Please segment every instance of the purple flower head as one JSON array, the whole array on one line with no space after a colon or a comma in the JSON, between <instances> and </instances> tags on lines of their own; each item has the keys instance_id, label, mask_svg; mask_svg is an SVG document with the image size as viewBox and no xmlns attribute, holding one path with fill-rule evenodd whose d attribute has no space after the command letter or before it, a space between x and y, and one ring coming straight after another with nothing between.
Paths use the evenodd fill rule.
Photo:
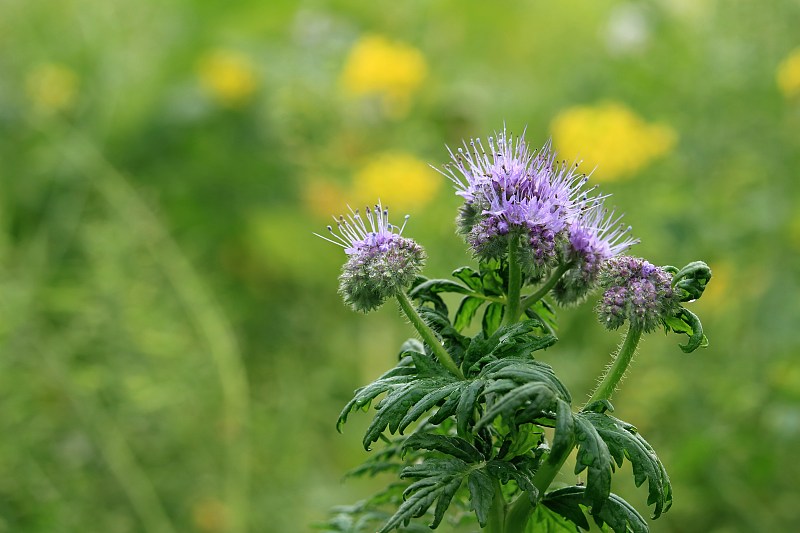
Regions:
<instances>
[{"instance_id":1,"label":"purple flower head","mask_svg":"<svg viewBox=\"0 0 800 533\"><path fill-rule=\"evenodd\" d=\"M619 224L623 216L615 217L614 211L610 212L603 207L602 201L597 200L568 226L563 258L573 266L562 277L554 288L553 295L560 304L567 305L578 303L591 291L596 284L601 267L604 262L620 254L639 241L629 236L630 226L626 227Z\"/></svg>"},{"instance_id":2,"label":"purple flower head","mask_svg":"<svg viewBox=\"0 0 800 533\"><path fill-rule=\"evenodd\" d=\"M555 240L579 215L587 201L587 191L581 191L587 178L575 172L575 167L557 162L549 141L539 151L531 151L522 136L515 139L504 131L487 140L488 153L481 140L472 140L454 153L450 151L453 162L441 172L455 183L457 194L466 200L459 216L459 228L478 256L499 257L507 250L508 236L513 233L522 236L524 244L520 251L523 259L529 261L529 270L534 271L551 266L557 258Z\"/></svg>"},{"instance_id":3,"label":"purple flower head","mask_svg":"<svg viewBox=\"0 0 800 533\"><path fill-rule=\"evenodd\" d=\"M679 298L671 286L672 276L664 270L642 259L623 256L611 259L605 263L601 276L600 283L606 290L596 309L601 322L610 329L618 329L627 319L633 325L640 327L645 331L651 331L666 319L673 315L679 304Z\"/></svg>"},{"instance_id":4,"label":"purple flower head","mask_svg":"<svg viewBox=\"0 0 800 533\"><path fill-rule=\"evenodd\" d=\"M408 287L414 280L424 263L425 255L423 248L411 239L402 236L408 216L400 228L389 223L388 210L379 203L372 208L367 207L363 217L358 210L350 210L350 215L335 217L338 233L329 225L330 238L314 234L343 248L348 257L341 274L339 291L346 303L355 310L366 312L376 308L383 304L385 300Z\"/></svg>"}]
</instances>

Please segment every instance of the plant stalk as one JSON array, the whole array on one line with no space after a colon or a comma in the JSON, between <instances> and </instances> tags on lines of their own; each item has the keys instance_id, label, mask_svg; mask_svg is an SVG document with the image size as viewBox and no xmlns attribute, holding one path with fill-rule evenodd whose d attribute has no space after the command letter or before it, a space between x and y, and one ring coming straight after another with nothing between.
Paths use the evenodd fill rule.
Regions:
<instances>
[{"instance_id":1,"label":"plant stalk","mask_svg":"<svg viewBox=\"0 0 800 533\"><path fill-rule=\"evenodd\" d=\"M533 483L534 487L538 490L538 495L537 499L541 500L554 479L571 453L574 446L574 442L568 446L560 456L550 456L539 468L534 476ZM523 533L526 529L529 520L534 508L526 494L521 494L511 505L506 520L505 529L505 533Z\"/></svg>"},{"instance_id":2,"label":"plant stalk","mask_svg":"<svg viewBox=\"0 0 800 533\"><path fill-rule=\"evenodd\" d=\"M605 372L600 383L587 403L587 405L600 400L606 400L610 399L623 377L634 355L643 331L642 327L637 325L631 324L629 328L625 339L611 366Z\"/></svg>"},{"instance_id":3,"label":"plant stalk","mask_svg":"<svg viewBox=\"0 0 800 533\"><path fill-rule=\"evenodd\" d=\"M516 323L519 319L521 312L520 303L521 305L520 297L522 278L519 260L519 235L515 233L511 237L509 244L508 259L508 273L509 277L508 281L507 302L505 322L509 325Z\"/></svg>"},{"instance_id":4,"label":"plant stalk","mask_svg":"<svg viewBox=\"0 0 800 533\"><path fill-rule=\"evenodd\" d=\"M402 291L398 291L396 297L402 310L409 319L424 341L431 349L433 353L441 364L457 378L463 380L464 376L460 369L446 350L434 332L424 321L406 294Z\"/></svg>"}]
</instances>

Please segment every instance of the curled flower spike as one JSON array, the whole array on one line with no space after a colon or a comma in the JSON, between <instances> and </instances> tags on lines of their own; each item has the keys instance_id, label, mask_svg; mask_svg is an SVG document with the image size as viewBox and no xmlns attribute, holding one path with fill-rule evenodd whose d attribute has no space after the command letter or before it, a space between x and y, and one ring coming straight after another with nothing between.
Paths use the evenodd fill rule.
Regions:
<instances>
[{"instance_id":1,"label":"curled flower spike","mask_svg":"<svg viewBox=\"0 0 800 533\"><path fill-rule=\"evenodd\" d=\"M380 306L390 297L410 286L424 264L425 254L423 248L411 239L401 236L408 216L400 228L389 223L388 210L379 203L372 208L366 207L363 217L359 211L350 209L350 214L336 218L337 232L329 225L330 238L314 234L343 248L348 257L339 279L340 283L339 291L346 303L357 311L368 312Z\"/></svg>"},{"instance_id":2,"label":"curled flower spike","mask_svg":"<svg viewBox=\"0 0 800 533\"><path fill-rule=\"evenodd\" d=\"M679 298L671 285L672 276L663 269L639 258L623 256L609 260L605 264L600 276L600 283L606 290L596 309L601 322L609 329L617 329L627 320L634 326L648 332L653 330L665 320L672 316L678 308Z\"/></svg>"},{"instance_id":3,"label":"curled flower spike","mask_svg":"<svg viewBox=\"0 0 800 533\"><path fill-rule=\"evenodd\" d=\"M450 151L453 162L440 171L455 184L457 194L465 200L458 218L459 233L463 233L477 256L485 258L502 257L507 251L511 235L518 235L522 244L519 252L523 267L531 274L539 274L553 266L558 258L557 240L571 223L576 220L588 202L588 191L581 190L588 177L576 173L576 167L557 162L549 141L538 152L530 150L523 136L515 138L504 131L495 137L488 137L486 150L482 141L473 139L455 152Z\"/></svg>"},{"instance_id":4,"label":"curled flower spike","mask_svg":"<svg viewBox=\"0 0 800 533\"><path fill-rule=\"evenodd\" d=\"M622 215L615 218L615 213L604 208L602 202L597 201L588 208L569 226L563 259L574 265L561 279L552 292L560 304L572 304L581 301L596 283L602 265L605 261L622 253L640 241L629 236L632 227L620 225Z\"/></svg>"}]
</instances>

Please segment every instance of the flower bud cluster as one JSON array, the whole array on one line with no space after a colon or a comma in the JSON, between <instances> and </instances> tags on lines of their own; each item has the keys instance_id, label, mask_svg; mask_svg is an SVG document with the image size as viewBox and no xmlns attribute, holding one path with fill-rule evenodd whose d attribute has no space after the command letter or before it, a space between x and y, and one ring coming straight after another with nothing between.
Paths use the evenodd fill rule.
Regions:
<instances>
[{"instance_id":1,"label":"flower bud cluster","mask_svg":"<svg viewBox=\"0 0 800 533\"><path fill-rule=\"evenodd\" d=\"M648 332L653 330L660 324L675 313L679 304L679 297L671 286L672 276L664 270L640 258L623 256L607 260L600 274L600 284L606 289L596 309L600 320L608 329L616 329L623 325L626 320L633 326Z\"/></svg>"},{"instance_id":2,"label":"flower bud cluster","mask_svg":"<svg viewBox=\"0 0 800 533\"><path fill-rule=\"evenodd\" d=\"M481 140L475 138L451 155L453 162L441 171L456 185L456 194L465 199L457 220L459 230L466 238L476 256L482 259L503 258L508 254L511 237L517 236L521 246L517 252L523 271L531 278L540 279L560 264L569 264L570 268L556 292L561 303L573 303L581 299L595 283L601 262L624 251L637 241L626 235L630 231L617 226L621 217L615 218L602 206L604 196L593 197L583 187L588 178L576 171L576 167L557 161L549 143L537 151L531 151L523 137L514 138L504 132L488 139L486 151Z\"/></svg>"},{"instance_id":3,"label":"flower bud cluster","mask_svg":"<svg viewBox=\"0 0 800 533\"><path fill-rule=\"evenodd\" d=\"M405 223L399 229L388 222L388 209L383 208L379 203L372 209L366 208L366 222L357 209L345 218L341 216L337 219L338 235L331 226L327 226L333 238L321 237L342 247L349 258L343 267L340 282L339 291L346 303L357 311L368 312L380 306L389 298L410 286L420 271L425 261L425 253L423 248L413 240L402 236Z\"/></svg>"}]
</instances>

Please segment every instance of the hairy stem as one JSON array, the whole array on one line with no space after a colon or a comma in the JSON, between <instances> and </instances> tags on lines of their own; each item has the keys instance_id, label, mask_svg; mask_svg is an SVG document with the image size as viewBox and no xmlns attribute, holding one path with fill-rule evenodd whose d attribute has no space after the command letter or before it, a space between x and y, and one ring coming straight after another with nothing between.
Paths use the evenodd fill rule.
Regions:
<instances>
[{"instance_id":1,"label":"hairy stem","mask_svg":"<svg viewBox=\"0 0 800 533\"><path fill-rule=\"evenodd\" d=\"M543 298L555 285L567 270L569 270L572 266L572 262L568 262L561 265L546 282L534 293L522 299L521 306L521 311L525 310Z\"/></svg>"},{"instance_id":2,"label":"hairy stem","mask_svg":"<svg viewBox=\"0 0 800 533\"><path fill-rule=\"evenodd\" d=\"M600 400L608 400L613 394L624 375L634 355L643 331L641 326L631 324L629 328L623 344L616 355L612 364L605 372L600 383L587 403L587 405Z\"/></svg>"},{"instance_id":3,"label":"hairy stem","mask_svg":"<svg viewBox=\"0 0 800 533\"><path fill-rule=\"evenodd\" d=\"M519 260L519 253L518 251L520 238L518 234L513 234L509 242L508 261L508 271L509 275L508 284L506 315L505 319L506 323L510 325L516 323L519 319L521 312L520 303L520 294L522 282L522 278Z\"/></svg>"},{"instance_id":4,"label":"hairy stem","mask_svg":"<svg viewBox=\"0 0 800 533\"><path fill-rule=\"evenodd\" d=\"M424 321L406 294L402 291L398 291L396 297L402 310L409 319L424 341L431 349L438 360L447 370L460 379L465 379L463 374L434 332Z\"/></svg>"}]
</instances>

